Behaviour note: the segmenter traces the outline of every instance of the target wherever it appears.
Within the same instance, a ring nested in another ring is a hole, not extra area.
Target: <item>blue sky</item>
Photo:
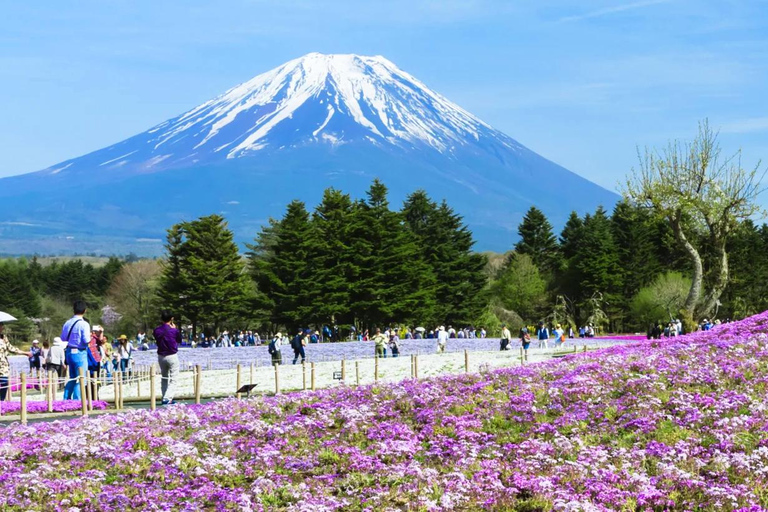
[[[182,112],[255,75],[308,52],[382,54],[445,96],[540,154],[612,190],[636,161],[636,145],[657,146],[672,138],[687,138],[695,134],[697,121],[707,116],[720,133],[726,152],[742,148],[748,165],[768,156],[768,2],[732,0],[493,1],[489,0],[292,1],[129,1],[29,2],[5,3],[0,24],[0,141],[0,176],[30,172],[117,142]]]

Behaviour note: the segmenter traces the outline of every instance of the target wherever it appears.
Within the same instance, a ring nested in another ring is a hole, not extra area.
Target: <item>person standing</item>
[[[520,329],[519,334],[521,344],[526,353],[530,346],[531,338],[527,327],[524,326]]]
[[[391,333],[389,343],[390,350],[393,358],[399,357],[400,350],[400,346],[399,342],[400,340],[397,332],[393,330]]]
[[[30,377],[34,372],[38,378],[40,374],[41,364],[41,360],[42,352],[39,344],[39,340],[36,339],[32,341],[30,350],[28,354]]]
[[[445,353],[446,346],[449,336],[449,332],[447,332],[444,326],[440,326],[437,336],[437,353]]]
[[[277,332],[273,339],[272,339],[268,345],[268,351],[271,356],[272,365],[282,365],[282,354],[281,350],[282,342],[282,332]]]
[[[511,343],[511,333],[506,324],[502,324],[502,328],[500,346],[500,350],[503,351],[508,350]]]
[[[374,343],[375,349],[375,358],[386,358],[386,347],[388,340],[386,336],[382,333],[380,328],[376,328],[376,332],[372,339]]]
[[[549,333],[548,329],[542,321],[538,328],[537,336],[539,343],[539,348],[548,348]]]
[[[10,385],[9,381],[10,373],[10,364],[8,358],[9,353],[20,355],[28,355],[28,353],[14,347],[3,333],[4,331],[4,323],[0,322],[0,402],[4,401]]]
[[[85,320],[84,315],[88,308],[84,301],[79,300],[73,303],[73,312],[74,316],[62,325],[61,340],[66,343],[65,354],[65,362],[68,368],[68,379],[65,386],[64,395],[64,400],[79,400],[81,397],[78,379],[81,369],[85,375],[87,372],[88,360],[87,356],[88,346],[91,336],[90,324]]]
[[[563,345],[565,340],[564,337],[564,332],[560,324],[556,324],[556,326],[553,332],[555,339],[555,347]]]
[[[56,373],[57,378],[63,377],[63,372],[65,365],[65,345],[60,337],[56,336],[47,356],[46,361],[47,370]]]
[[[119,338],[118,352],[120,361],[120,370],[124,379],[130,374],[131,363],[133,348],[132,344],[126,335],[121,335]]]
[[[180,364],[178,354],[178,348],[181,344],[181,331],[175,326],[174,319],[174,315],[168,310],[161,311],[161,318],[162,324],[155,329],[153,333],[157,347],[158,363],[161,373],[161,382],[162,404],[167,405],[174,404],[174,396],[175,386],[178,379]]]
[[[92,327],[92,334],[88,346],[88,352],[87,356],[88,360],[88,378],[90,379],[98,377],[101,366],[102,355],[101,346],[104,342],[103,333],[103,327],[96,325]],[[91,390],[91,398],[96,399],[97,386],[94,381],[90,381]]]

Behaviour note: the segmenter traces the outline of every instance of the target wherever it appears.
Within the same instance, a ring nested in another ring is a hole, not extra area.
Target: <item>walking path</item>
[[[342,385],[363,385],[376,383],[376,360],[372,358],[352,360],[341,361],[315,363],[315,388],[319,389]],[[417,377],[423,378],[462,373],[466,372],[464,352],[422,354],[417,357]],[[201,395],[205,399],[234,396],[238,388],[237,369],[202,370]],[[519,348],[506,351],[467,351],[469,373],[504,367],[521,365],[521,353]],[[291,364],[278,366],[279,392],[288,392],[312,388],[311,364]],[[276,392],[274,367],[241,365],[240,385],[256,384],[252,394],[266,394]],[[412,377],[412,357],[406,356],[395,358],[383,358],[378,360],[378,382],[384,383],[401,381]],[[123,386],[122,397],[129,404],[133,401],[141,401],[135,405],[149,407],[150,383],[148,378],[130,378]],[[586,345],[572,345],[559,349],[529,349],[526,363],[534,363],[583,351]],[[176,389],[176,397],[181,400],[194,400],[195,390],[194,385],[195,371],[181,371]],[[100,386],[98,400],[114,401],[114,386],[109,384]],[[45,400],[45,395],[31,390],[28,394],[28,402]],[[599,345],[591,344],[589,350],[615,345],[617,341],[606,341]],[[0,422],[18,421],[19,415],[0,416]],[[158,402],[160,397],[160,376],[157,374],[155,383]],[[70,413],[55,413],[44,416],[59,418]],[[29,415],[30,421],[44,415]],[[63,393],[59,392],[56,399],[63,400]],[[16,392],[12,400],[19,400]]]

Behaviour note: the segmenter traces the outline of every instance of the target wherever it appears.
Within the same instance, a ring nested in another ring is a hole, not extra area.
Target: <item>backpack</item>
[[[277,339],[272,339],[274,340],[271,340],[268,346],[268,351],[270,355],[273,355],[277,353],[276,340]]]
[[[302,339],[301,335],[297,335],[292,339],[291,343],[291,347],[295,350],[300,350],[300,349],[302,345]]]

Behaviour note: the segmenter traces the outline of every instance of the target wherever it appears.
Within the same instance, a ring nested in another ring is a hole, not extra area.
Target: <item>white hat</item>
[[[439,329],[440,331],[444,331],[445,329],[445,327],[444,326],[440,326]]]
[[[94,325],[91,330],[95,332],[96,331],[103,332],[104,330],[102,326],[98,325]]]
[[[54,338],[54,343],[62,343],[62,339],[58,336]]]
[[[39,344],[39,340],[36,339],[32,341],[32,344]]]
[[[282,337],[282,333],[281,332],[277,332],[276,334],[276,338],[280,338]]]

